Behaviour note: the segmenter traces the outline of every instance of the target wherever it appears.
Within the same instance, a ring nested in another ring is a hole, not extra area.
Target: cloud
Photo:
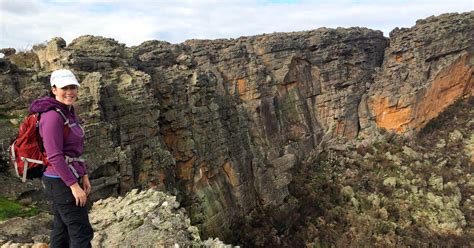
[[[33,1],[34,0],[15,1],[4,0],[0,0],[0,9],[4,12],[14,13],[15,14],[22,15],[26,14],[33,13],[38,10],[38,7],[37,2]]]
[[[40,1],[20,0],[0,0],[0,47],[11,47],[20,48],[43,42],[57,36],[64,38],[68,43],[78,36],[88,34],[113,38],[129,46],[137,45],[147,40],[155,39],[178,43],[188,39],[201,39],[234,38],[265,33],[309,30],[321,27],[346,27],[359,26],[382,30],[386,36],[394,27],[409,27],[414,25],[416,20],[447,12],[461,12],[472,11],[472,0],[447,1],[437,0],[426,1],[420,0],[376,1],[356,0],[311,1],[307,0],[243,0],[239,1],[225,0],[178,0],[174,1],[156,0],[137,0],[133,1],[119,0],[44,0]]]

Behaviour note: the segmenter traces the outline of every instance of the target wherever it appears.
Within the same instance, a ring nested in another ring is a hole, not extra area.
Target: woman
[[[93,231],[90,224],[86,207],[87,197],[91,191],[91,185],[87,173],[87,168],[84,162],[80,157],[83,152],[84,132],[77,120],[73,106],[77,98],[78,89],[80,85],[71,70],[61,69],[53,72],[50,79],[51,87],[50,97],[41,98],[34,101],[31,105],[29,111],[33,113],[40,113],[39,131],[49,163],[43,175],[42,179],[46,194],[51,198],[54,217],[53,228],[50,239],[50,247],[91,247],[90,241],[93,237]]]

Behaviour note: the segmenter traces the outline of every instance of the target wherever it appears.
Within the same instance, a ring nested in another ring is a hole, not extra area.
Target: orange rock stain
[[[193,156],[192,158],[186,161],[182,162],[177,162],[176,165],[176,177],[180,180],[191,180],[192,178],[192,172],[196,158],[196,156]]]
[[[390,130],[402,133],[408,129],[418,130],[422,128],[432,119],[436,117],[448,106],[452,104],[458,99],[474,95],[473,66],[469,63],[470,57],[466,55],[457,60],[451,65],[445,68],[438,73],[431,84],[425,89],[419,91],[415,97],[408,97],[404,96],[394,99],[398,96],[392,96],[374,97],[371,106],[378,126]],[[389,104],[395,99],[398,104]]]
[[[236,173],[230,161],[226,161],[223,165],[222,167],[224,170],[229,180],[230,184],[234,187],[236,187],[237,186],[239,181]]]

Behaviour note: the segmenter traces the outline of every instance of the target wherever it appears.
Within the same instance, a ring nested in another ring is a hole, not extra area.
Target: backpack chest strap
[[[79,178],[80,177],[76,169],[72,166],[72,162],[86,162],[84,161],[86,160],[81,157],[71,157],[66,155],[65,158],[65,160],[72,172],[75,176],[77,178]]]
[[[66,155],[65,158],[67,164],[69,164],[73,162],[85,162],[85,159],[81,157],[71,157]]]

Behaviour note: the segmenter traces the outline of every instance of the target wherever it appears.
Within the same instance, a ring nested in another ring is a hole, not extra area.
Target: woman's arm
[[[91,191],[92,187],[91,186],[90,181],[87,174],[82,177],[83,187],[86,194],[87,195],[89,195]]]

